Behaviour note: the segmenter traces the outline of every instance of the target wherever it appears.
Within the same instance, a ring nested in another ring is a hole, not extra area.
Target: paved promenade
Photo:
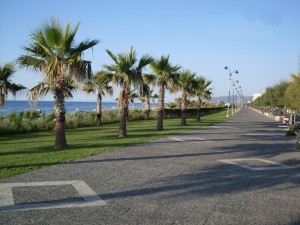
[[[146,143],[64,164],[54,166],[8,179],[0,179],[0,224],[55,224],[59,225],[108,224],[144,225],[149,224],[196,224],[214,225],[218,224],[293,225],[300,224],[300,150],[294,149],[295,143],[294,138],[284,136],[285,132],[279,123],[249,109],[244,109],[231,118],[227,122],[182,134],[160,139]]]

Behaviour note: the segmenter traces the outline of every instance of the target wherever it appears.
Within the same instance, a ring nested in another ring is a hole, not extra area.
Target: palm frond
[[[107,54],[111,57],[113,61],[117,64],[119,63],[118,58],[118,57],[113,54],[110,50],[106,49]]]
[[[33,87],[27,91],[27,97],[29,102],[32,106],[36,107],[36,103],[38,99],[38,97],[42,97],[47,95],[50,90],[50,88],[49,84],[42,82],[40,82],[40,83]]]
[[[79,45],[74,48],[71,48],[70,53],[73,55],[80,55],[86,50],[93,47],[99,43],[101,41],[97,40],[92,40],[88,38],[84,41],[80,43],[79,44]]]
[[[93,93],[97,92],[96,91],[96,86],[93,82],[92,84],[92,81],[91,81],[84,83],[84,85],[82,87],[82,91],[83,91],[88,94]]]

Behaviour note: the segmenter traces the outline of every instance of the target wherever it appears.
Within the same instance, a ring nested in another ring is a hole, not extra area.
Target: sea
[[[5,116],[3,117],[8,116],[9,112],[14,112],[18,113],[22,111],[29,111],[34,110],[33,105],[32,107],[28,101],[6,100],[4,106],[0,108],[0,115]],[[78,111],[85,111],[89,112],[96,111],[96,102],[76,102],[66,101],[65,104],[65,108],[67,113],[70,113]],[[54,102],[52,101],[38,101],[37,104],[36,110],[43,112],[41,113],[46,113],[46,114],[54,112]],[[112,110],[117,109],[117,103],[115,102],[102,102],[102,110]],[[141,109],[143,108],[143,104],[141,103],[135,103],[129,105],[129,109]]]

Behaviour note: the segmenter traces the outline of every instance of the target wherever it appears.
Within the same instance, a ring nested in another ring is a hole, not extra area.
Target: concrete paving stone
[[[204,224],[207,225],[225,225],[223,224],[230,225],[238,225],[242,224],[253,225],[269,225],[278,224],[276,223],[270,219],[269,219],[266,217],[261,217],[259,218],[250,216],[246,214],[240,215],[229,214],[217,212],[212,212],[210,216]]]
[[[14,201],[16,205],[22,204],[39,203],[51,203],[64,201],[71,202],[82,201],[84,200],[72,185],[58,185],[54,186],[41,186],[37,187],[33,186],[29,187],[13,187],[12,190],[14,198]]]

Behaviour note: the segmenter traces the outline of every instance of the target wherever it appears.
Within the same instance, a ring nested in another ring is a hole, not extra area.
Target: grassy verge
[[[0,137],[0,178],[10,177],[15,175],[61,163],[75,160],[81,158],[101,153],[118,149],[132,145],[149,141],[165,136],[177,134],[209,125],[225,121],[226,110],[222,112],[204,115],[201,123],[196,123],[194,118],[188,118],[188,126],[180,126],[180,119],[168,119],[164,120],[164,131],[158,132],[155,130],[156,126],[156,120],[145,120],[128,122],[127,127],[128,136],[123,139],[117,138],[118,128],[119,124],[109,124],[98,127],[91,127],[72,129],[68,129],[66,132],[69,148],[62,150],[56,150],[53,148],[54,142],[54,131],[50,131],[12,135],[8,137]]]

